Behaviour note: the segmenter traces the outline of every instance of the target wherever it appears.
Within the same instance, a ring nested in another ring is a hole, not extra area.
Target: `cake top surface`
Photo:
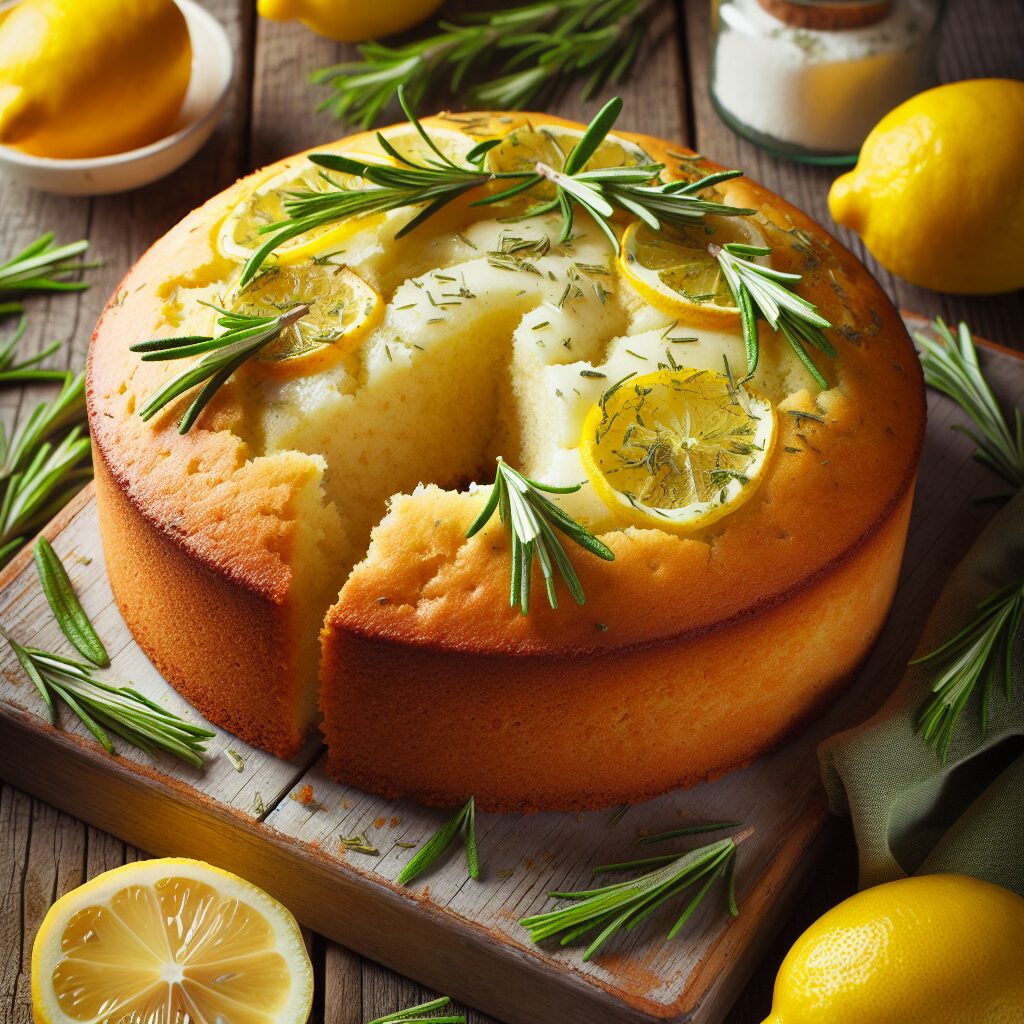
[[[709,627],[775,601],[837,564],[886,519],[912,482],[923,433],[923,388],[916,358],[897,313],[862,265],[805,215],[743,177],[719,182],[704,197],[757,212],[747,218],[713,216],[692,230],[654,232],[623,217],[612,218],[618,251],[588,214],[578,212],[566,241],[560,209],[522,218],[537,201],[474,207],[472,191],[403,235],[416,210],[400,209],[321,227],[286,243],[247,286],[239,283],[243,265],[290,191],[356,187],[298,155],[242,180],[190,215],[148,251],[126,278],[98,324],[90,359],[89,410],[98,453],[137,508],[196,557],[272,601],[285,602],[297,587],[341,595],[327,617],[331,625],[393,640],[469,650],[559,653],[642,644]],[[528,617],[509,606],[509,534],[495,515],[473,538],[465,534],[488,499],[498,457],[543,485],[577,490],[546,495],[615,554],[609,561],[564,543],[587,600],[578,606],[558,579],[554,611],[537,579]],[[311,306],[308,317],[233,373],[185,435],[176,427],[192,395],[179,398],[144,423],[138,411],[183,364],[141,361],[128,347],[149,338],[216,334],[217,307],[268,316],[300,301]],[[771,247],[752,261],[801,276],[793,288],[828,320],[835,356],[810,351],[825,388],[784,335],[760,323],[758,367],[745,381],[748,352],[726,281],[705,253],[707,238]],[[503,138],[490,158],[501,168],[570,151],[582,127],[541,113],[426,118],[431,137],[458,162],[483,138]],[[694,180],[717,169],[694,155],[645,136],[614,132],[593,160],[614,166],[662,162],[662,180]],[[319,150],[389,161],[374,135],[362,133]],[[399,154],[420,145],[408,124],[383,132]]]

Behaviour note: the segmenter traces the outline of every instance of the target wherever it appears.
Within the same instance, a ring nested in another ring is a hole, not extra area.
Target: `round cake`
[[[867,653],[886,616],[897,582],[924,428],[924,388],[917,359],[898,313],[862,265],[810,218],[766,190],[663,140],[613,130],[581,169],[648,168],[651,184],[705,181],[695,194],[715,206],[689,224],[655,226],[624,202],[592,214],[578,203],[567,225],[574,148],[584,126],[542,114],[481,114],[424,118],[429,143],[409,124],[350,137],[251,174],[189,215],[140,258],[104,311],[90,349],[88,392],[101,530],[111,586],[131,633],[167,680],[211,721],[282,758],[294,755],[319,718],[333,777],[375,793],[449,806],[473,796],[485,810],[584,809],[636,801],[722,774],[767,751],[825,706]],[[399,204],[294,230],[254,272],[253,256],[294,201],[384,187],[352,175],[355,160],[391,168],[483,167],[491,176],[439,210]],[[197,417],[186,413],[199,389],[152,401],[190,363],[143,356],[132,348],[159,338],[216,338],[231,326],[230,314],[281,319],[273,341],[217,376]],[[730,282],[722,250],[735,254],[761,312],[772,307],[759,281],[789,289],[799,320],[773,325],[750,309]],[[526,169],[540,175],[526,192],[481,206]],[[812,320],[829,324],[816,348]]]

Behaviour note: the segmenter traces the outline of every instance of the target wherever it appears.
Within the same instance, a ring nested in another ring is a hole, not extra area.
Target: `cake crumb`
[[[383,828],[386,823],[386,819],[383,817],[378,817],[374,822],[374,827],[379,830],[379,829]]]
[[[296,792],[289,795],[291,799],[307,807],[313,806],[316,802],[313,787],[309,784],[305,784]]]
[[[390,825],[392,828],[397,827],[400,823],[400,818],[396,816],[392,816],[390,820]]]

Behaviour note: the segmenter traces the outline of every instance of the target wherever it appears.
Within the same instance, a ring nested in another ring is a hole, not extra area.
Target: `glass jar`
[[[937,82],[935,65],[938,33],[944,0],[713,0],[713,46],[710,91],[715,110],[732,129],[777,156],[810,163],[851,164],[870,129],[895,106]]]

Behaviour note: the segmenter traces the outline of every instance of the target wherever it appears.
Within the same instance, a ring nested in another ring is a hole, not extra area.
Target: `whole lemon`
[[[358,42],[385,37],[405,30],[419,23],[438,9],[443,0],[378,0],[371,2],[364,0],[258,0],[258,12],[261,16],[278,21],[299,20],[320,35],[343,42]]]
[[[0,142],[39,156],[62,158],[86,158],[124,152],[153,142],[170,132],[187,90],[191,67],[191,45],[184,15],[172,0],[22,0],[0,25]]]
[[[763,1024],[1008,1024],[1024,1021],[1024,899],[1000,886],[957,874],[916,876],[866,889],[836,906],[805,931],[786,956],[776,980],[772,1012]]]
[[[1005,79],[979,79],[945,85],[923,92],[894,109],[875,127],[864,142],[856,168],[835,181],[828,197],[832,218],[861,235],[868,249],[885,268],[910,282],[939,291],[967,294],[994,294],[1024,287],[1024,82]]]

